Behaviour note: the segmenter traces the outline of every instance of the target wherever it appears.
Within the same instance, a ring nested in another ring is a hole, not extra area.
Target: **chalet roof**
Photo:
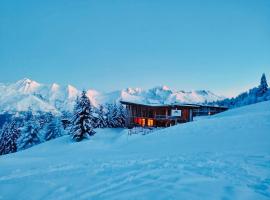
[[[188,105],[193,105],[201,107],[213,108],[217,108],[228,109],[228,107],[215,105],[211,105],[197,104],[185,104]]]
[[[150,104],[142,103],[132,102],[124,101],[120,101],[120,103],[127,105],[139,105],[143,106],[156,107],[170,107],[177,106],[191,108],[197,108],[201,107],[199,105],[191,104],[183,104],[179,103],[165,104],[153,104],[155,103]]]

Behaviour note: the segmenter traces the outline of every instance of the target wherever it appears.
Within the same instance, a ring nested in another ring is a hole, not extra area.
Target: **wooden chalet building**
[[[191,121],[193,121],[193,109],[199,108],[200,107],[195,105],[175,104],[171,104],[167,105],[159,104],[160,105],[154,104],[142,104],[123,101],[119,101],[126,106],[128,113],[128,118],[127,123],[130,128],[135,126],[150,127],[166,127],[178,124],[179,123],[183,123]]]

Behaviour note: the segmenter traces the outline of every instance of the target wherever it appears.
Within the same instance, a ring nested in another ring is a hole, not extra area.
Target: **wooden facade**
[[[198,106],[192,105],[182,105],[178,104],[170,105],[149,105],[133,103],[129,102],[121,101],[121,103],[125,105],[127,109],[128,113],[128,119],[127,121],[128,127],[140,126],[145,127],[166,127],[174,125],[179,123],[183,123],[188,122],[193,120],[193,109],[198,108]],[[177,113],[177,115],[174,114]]]

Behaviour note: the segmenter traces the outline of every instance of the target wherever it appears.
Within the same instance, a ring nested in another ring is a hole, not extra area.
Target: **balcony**
[[[182,117],[176,117],[165,115],[156,115],[154,116],[129,116],[132,118],[142,118],[149,119],[164,120],[170,120],[179,119]]]

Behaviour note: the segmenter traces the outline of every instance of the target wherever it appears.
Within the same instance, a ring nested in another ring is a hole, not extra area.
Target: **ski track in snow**
[[[75,165],[71,163],[51,165],[43,168],[31,168],[27,170],[16,169],[7,175],[1,173],[0,180],[1,189],[0,194],[4,194],[3,188],[7,188],[14,184],[18,185],[33,184],[38,185],[42,188],[45,187],[47,191],[37,199],[75,199],[79,196],[79,199],[122,199],[126,198],[135,199],[144,199],[145,196],[155,199],[177,199],[178,196],[189,196],[193,194],[194,198],[200,196],[201,192],[206,198],[215,199],[215,193],[211,194],[212,196],[205,196],[204,192],[197,188],[204,186],[209,189],[212,187],[221,190],[222,199],[226,199],[226,195],[230,199],[234,199],[235,195],[239,195],[239,191],[248,191],[256,193],[262,198],[270,198],[270,178],[268,170],[270,169],[270,158],[263,156],[221,155],[204,154],[195,156],[175,156],[163,157],[155,159],[141,158],[136,158],[129,160],[101,161],[97,160],[88,160],[81,164]],[[20,191],[21,187],[12,192],[24,193],[31,192],[31,187],[27,187],[25,191]],[[80,181],[80,184],[75,184]]]

